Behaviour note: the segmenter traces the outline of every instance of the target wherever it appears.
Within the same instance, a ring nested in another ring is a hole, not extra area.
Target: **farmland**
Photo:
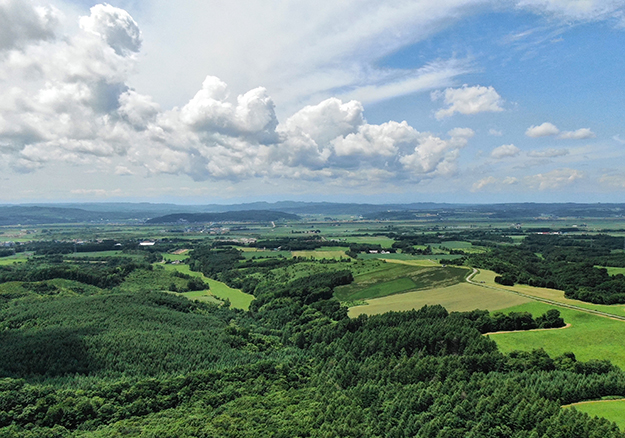
[[[480,410],[485,400],[498,406],[492,409],[494,424],[515,429],[520,424],[499,413],[515,410],[540,418],[554,430],[563,430],[569,421],[605,436],[621,436],[611,423],[590,419],[570,409],[565,417],[557,415],[564,402],[624,424],[620,401],[574,404],[601,398],[625,397],[625,374],[606,361],[625,369],[625,353],[617,341],[625,335],[625,322],[583,311],[596,310],[611,315],[625,315],[625,304],[595,303],[567,297],[561,289],[536,286],[545,278],[528,276],[536,266],[555,270],[560,282],[580,289],[581,276],[561,274],[557,260],[568,258],[571,266],[592,255],[593,266],[609,266],[608,273],[618,282],[623,243],[601,234],[548,235],[542,237],[484,217],[470,223],[456,218],[442,222],[433,215],[420,215],[417,220],[377,221],[339,214],[330,219],[311,216],[305,220],[264,223],[133,225],[53,225],[2,229],[8,249],[0,251],[0,335],[2,343],[0,394],[12,407],[0,410],[0,436],[26,436],[32,429],[41,436],[79,437],[134,436],[236,436],[235,430],[260,436],[274,427],[286,436],[313,436],[320,417],[327,436],[345,435],[385,436],[399,418],[407,418],[400,428],[416,436],[425,426],[440,435],[450,420],[457,426],[457,437],[493,429]],[[519,434],[551,435],[541,425],[531,423]],[[461,400],[470,424],[448,400]],[[593,300],[602,299],[607,286],[593,288]],[[506,259],[508,249],[532,261]],[[543,221],[531,224],[539,229],[563,223]],[[502,270],[508,274],[514,284],[501,285]],[[612,281],[591,270],[584,277]]]

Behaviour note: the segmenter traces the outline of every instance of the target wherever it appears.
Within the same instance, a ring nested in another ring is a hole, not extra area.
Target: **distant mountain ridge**
[[[384,220],[407,220],[425,212],[447,218],[452,217],[465,218],[473,216],[488,217],[494,219],[516,219],[546,216],[591,218],[606,217],[625,217],[625,204],[527,203],[477,204],[418,203],[400,204],[372,204],[284,201],[274,203],[259,202],[225,205],[214,204],[202,205],[187,205],[140,203],[79,203],[0,205],[0,226],[15,225],[34,225],[74,223],[100,223],[121,222],[142,223],[154,218],[178,214],[220,213],[248,211],[269,211],[299,215],[350,216]]]
[[[187,223],[233,222],[267,222],[285,220],[299,220],[298,216],[294,214],[281,212],[270,210],[243,210],[241,211],[232,211],[220,213],[184,213],[172,214],[150,219],[145,222],[147,224]]]

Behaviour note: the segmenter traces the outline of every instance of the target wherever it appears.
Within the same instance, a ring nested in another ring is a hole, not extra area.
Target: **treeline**
[[[50,280],[57,278],[76,281],[101,288],[111,288],[120,285],[128,275],[137,269],[151,270],[153,266],[148,263],[134,261],[128,258],[119,257],[110,258],[103,262],[97,263],[65,263],[60,259],[51,258],[33,259],[25,263],[0,266],[0,284],[12,281],[31,282]]]
[[[530,247],[522,243],[519,247],[494,248],[491,252],[467,256],[467,264],[477,267],[494,271],[499,275],[496,281],[504,285],[511,285],[518,283],[563,290],[567,297],[599,304],[610,304],[625,303],[625,278],[622,274],[610,276],[606,269],[595,267],[592,257],[577,262],[560,256],[565,247],[560,247],[557,251],[553,250],[537,253],[535,245]]]
[[[509,331],[528,330],[540,328],[557,328],[566,326],[557,309],[550,309],[546,313],[535,318],[528,312],[510,312],[506,314],[499,312],[490,313],[488,310],[476,310],[468,312],[461,312],[460,315],[474,322],[475,328],[482,333],[502,331]]]

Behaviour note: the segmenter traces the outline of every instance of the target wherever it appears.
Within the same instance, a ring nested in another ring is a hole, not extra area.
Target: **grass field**
[[[419,266],[415,264],[401,263],[395,263],[390,262],[380,264],[377,269],[364,273],[355,276],[352,284],[336,288],[335,295],[340,301],[352,301],[375,298],[415,290],[449,286],[463,281],[468,273],[468,269],[462,268],[435,266]]]
[[[163,265],[166,269],[175,270],[187,274],[200,277],[210,286],[210,291],[200,291],[183,293],[183,295],[196,300],[199,297],[212,295],[222,300],[227,299],[230,301],[232,307],[248,310],[250,304],[254,297],[239,290],[228,287],[226,284],[206,277],[200,272],[191,271],[188,265],[184,264],[173,265]]]
[[[614,422],[623,430],[625,429],[625,402],[624,398],[619,400],[601,400],[577,403],[565,406],[565,408],[569,408],[573,407],[577,410],[588,414],[593,417],[597,416],[602,417]]]
[[[443,288],[424,290],[399,294],[368,300],[366,306],[357,306],[349,308],[349,317],[356,317],[363,313],[370,315],[393,311],[403,311],[420,308],[427,305],[441,304],[450,311],[465,311],[477,309],[487,309],[492,311],[506,308],[531,301],[529,299],[502,291],[497,291],[466,283],[460,283],[455,285]]]
[[[512,311],[527,311],[537,316],[553,308],[559,310],[566,323],[570,323],[571,327],[559,330],[553,330],[503,333],[488,335],[495,341],[503,352],[518,350],[528,351],[538,348],[543,348],[552,356],[557,356],[567,352],[573,352],[578,360],[587,361],[593,359],[606,359],[625,370],[625,350],[622,346],[622,340],[625,336],[625,321],[616,320],[586,313],[581,311],[558,307],[539,302],[529,302],[521,305],[504,309],[505,312]]]
[[[601,305],[589,303],[583,301],[570,299],[564,297],[564,292],[556,289],[541,288],[524,285],[504,286],[495,283],[494,279],[497,274],[491,271],[481,270],[473,279],[475,282],[482,282],[486,285],[517,292],[540,298],[546,299],[587,309],[596,310],[607,313],[620,316],[625,316],[625,305],[621,304],[613,305]]]

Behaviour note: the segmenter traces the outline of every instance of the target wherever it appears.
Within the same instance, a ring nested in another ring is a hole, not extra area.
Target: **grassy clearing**
[[[174,261],[182,261],[188,259],[189,255],[188,253],[179,254],[175,254],[165,253],[163,255],[162,253],[164,261],[165,260]]]
[[[559,310],[564,320],[573,326],[560,330],[553,330],[504,333],[489,335],[498,345],[503,352],[509,352],[515,350],[529,351],[538,348],[543,348],[552,356],[557,356],[567,352],[573,352],[578,360],[587,361],[593,359],[606,359],[618,366],[625,369],[625,351],[622,347],[622,340],[625,336],[625,322],[570,309],[558,307],[540,302],[531,302],[508,308],[504,311],[527,311],[537,316],[553,308]]]
[[[465,311],[477,309],[499,310],[531,301],[529,299],[502,291],[497,291],[466,283],[462,283],[447,287],[398,294],[375,299],[367,300],[368,305],[349,308],[349,317],[355,317],[363,313],[370,315],[379,314],[390,311],[403,311],[420,308],[427,305],[441,304],[450,311]]]
[[[593,417],[602,417],[614,422],[623,430],[625,427],[625,402],[624,398],[619,400],[601,400],[577,403],[565,406],[563,408],[574,408],[579,411],[584,412]]]
[[[248,310],[250,304],[254,297],[239,290],[228,287],[226,284],[206,277],[200,272],[191,271],[188,265],[183,264],[173,265],[164,265],[165,269],[174,270],[187,274],[200,277],[210,286],[210,291],[203,291],[182,293],[184,295],[193,299],[199,299],[198,297],[210,296],[212,295],[222,300],[228,299],[230,302],[232,307]],[[195,294],[198,296],[190,295],[188,294]]]
[[[611,267],[597,266],[597,268],[603,268],[607,269],[608,274],[612,276],[612,275],[616,275],[621,274],[625,275],[625,268],[621,267]]]

